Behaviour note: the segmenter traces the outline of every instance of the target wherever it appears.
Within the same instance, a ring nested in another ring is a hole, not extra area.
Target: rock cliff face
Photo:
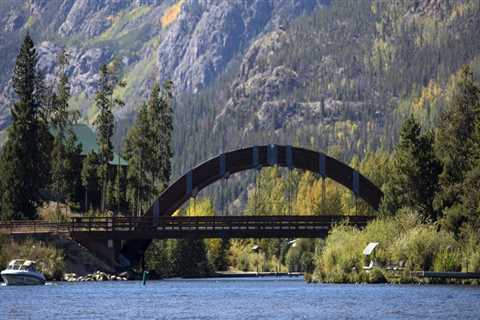
[[[172,79],[178,93],[194,93],[210,85],[236,57],[240,59],[246,51],[253,55],[249,46],[263,35],[280,28],[302,13],[310,11],[320,3],[327,3],[327,0],[140,0],[133,1],[113,0],[42,0],[8,1],[0,1],[0,19],[2,27],[0,34],[0,53],[4,58],[0,65],[0,130],[8,124],[9,105],[14,96],[9,81],[22,35],[27,31],[31,32],[37,44],[39,55],[39,67],[49,81],[54,79],[56,56],[63,46],[69,51],[72,92],[77,105],[86,116],[96,88],[96,74],[100,65],[116,57],[123,60],[125,76],[129,83],[123,97],[129,105],[120,113],[127,118],[135,108],[134,99],[147,93],[144,86],[156,78],[162,81]],[[255,94],[274,94],[279,86],[295,86],[295,75],[291,71],[280,68],[274,71],[275,76]],[[175,5],[180,9],[168,26],[162,26],[162,16]],[[237,90],[249,91],[248,87],[262,81],[261,74],[251,77],[244,75],[252,83]]]
[[[158,64],[161,69],[161,78],[173,80],[179,90],[195,92],[212,82],[233,58],[244,50],[255,37],[277,27],[283,23],[287,23],[290,19],[303,12],[313,9],[317,3],[313,0],[274,1],[256,0],[245,1],[241,0],[220,1],[216,0],[193,0],[185,3],[182,14],[178,17],[178,21],[168,32],[158,49]]]

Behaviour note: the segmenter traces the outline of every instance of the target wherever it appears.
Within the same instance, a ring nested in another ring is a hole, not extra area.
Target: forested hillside
[[[126,103],[114,111],[116,119],[114,142],[117,151],[123,153],[124,140],[155,80],[172,79],[175,99],[175,121],[173,137],[173,179],[197,164],[222,151],[253,144],[274,143],[292,144],[324,151],[347,162],[363,158],[378,150],[389,152],[396,145],[400,126],[407,115],[413,112],[427,128],[434,125],[445,106],[447,86],[452,76],[465,64],[470,63],[474,74],[478,76],[480,44],[476,34],[480,27],[480,4],[477,0],[366,1],[281,1],[145,0],[126,3],[106,0],[79,2],[64,0],[24,2],[0,1],[0,19],[3,23],[0,48],[3,58],[1,63],[0,126],[5,127],[10,123],[9,113],[14,95],[10,79],[21,37],[28,29],[38,45],[39,66],[47,81],[53,81],[58,70],[55,58],[64,46],[69,55],[68,73],[72,94],[70,105],[81,112],[81,121],[92,124],[97,115],[94,98],[98,85],[99,67],[115,58],[120,62],[118,71],[126,85],[115,89],[115,95]],[[229,201],[243,208],[246,202],[245,186],[253,181],[233,176],[227,192]],[[219,195],[218,185],[205,192]]]
[[[321,281],[374,281],[397,265],[407,272],[418,270],[457,271],[480,270],[479,242],[480,200],[478,194],[480,170],[480,0],[407,0],[401,1],[359,0],[139,0],[131,2],[108,0],[72,1],[70,0],[0,2],[0,53],[4,57],[0,65],[0,128],[4,129],[0,163],[0,211],[2,220],[28,219],[65,220],[74,215],[142,215],[165,188],[186,171],[221,152],[259,144],[288,144],[324,152],[350,165],[383,189],[384,197],[377,213],[348,189],[316,174],[275,167],[249,171],[229,176],[194,195],[175,215],[378,215],[363,231],[342,225],[334,226],[326,241],[298,240],[297,250],[284,239],[228,241],[199,239],[155,241],[147,253],[145,263],[160,276],[201,275],[229,267],[239,270],[303,270]],[[367,274],[359,247],[368,241],[379,241],[386,247],[376,256],[384,269]],[[79,143],[78,122],[91,126],[88,152]],[[55,204],[54,212],[40,212],[47,203]],[[263,251],[251,253],[253,245]]]
[[[238,58],[213,86],[199,94],[179,97],[177,107],[177,128],[175,142],[175,173],[183,172],[192,165],[218,152],[246,145],[275,142],[293,144],[324,151],[349,163],[354,156],[362,158],[377,150],[391,151],[396,144],[402,122],[410,113],[415,114],[427,128],[432,127],[445,106],[445,96],[450,78],[465,64],[471,64],[474,74],[478,77],[480,69],[480,39],[475,36],[480,27],[480,5],[478,1],[409,1],[389,2],[375,1],[333,1],[330,5],[298,18],[257,39],[244,54]]]

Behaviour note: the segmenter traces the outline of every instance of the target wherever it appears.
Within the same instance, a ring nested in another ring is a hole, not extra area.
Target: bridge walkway
[[[262,216],[205,216],[187,217],[167,216],[155,218],[151,216],[133,217],[73,217],[70,222],[58,223],[38,220],[32,221],[20,221],[0,222],[0,234],[14,235],[59,234],[67,234],[74,238],[88,238],[121,240],[140,239],[168,239],[191,238],[259,238],[308,237],[312,238],[325,237],[334,224],[343,223],[361,228],[374,218],[373,216],[311,215],[303,216],[266,215]]]

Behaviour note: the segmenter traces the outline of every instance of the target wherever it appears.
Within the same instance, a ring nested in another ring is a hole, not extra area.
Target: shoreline
[[[304,277],[304,273],[300,272],[259,272],[229,271],[220,271],[216,272],[210,276],[207,276],[207,278],[240,278],[263,277],[290,277],[288,278],[297,277]]]

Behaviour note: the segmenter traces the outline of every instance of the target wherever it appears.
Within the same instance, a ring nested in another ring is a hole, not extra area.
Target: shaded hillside
[[[443,94],[450,77],[464,64],[471,63],[478,76],[479,67],[480,41],[475,35],[480,28],[480,9],[478,1],[405,1],[397,5],[382,1],[335,1],[331,5],[299,18],[290,24],[282,26],[256,39],[243,55],[238,57],[212,87],[198,94],[180,99],[177,128],[188,128],[176,134],[176,157],[182,161],[174,162],[177,174],[223,150],[247,145],[265,143],[288,143],[325,151],[348,162],[354,154],[361,157],[369,151],[380,149],[391,150],[396,143],[399,128],[405,116],[413,111],[427,126],[432,126],[444,106]],[[246,189],[235,185],[236,190]],[[186,112],[193,108],[194,113]]]
[[[97,87],[99,66],[115,57],[122,61],[122,74],[127,85],[114,93],[126,101],[126,106],[116,111],[117,121],[115,143],[119,150],[142,100],[147,96],[154,80],[172,79],[176,89],[173,173],[178,176],[196,164],[222,151],[252,144],[276,143],[293,144],[324,151],[347,162],[355,155],[362,157],[369,151],[380,149],[391,150],[395,143],[400,124],[405,115],[413,111],[428,126],[432,126],[444,106],[444,91],[449,79],[463,64],[470,63],[478,71],[480,46],[477,34],[480,29],[480,3],[474,0],[366,1],[289,0],[275,1],[253,0],[140,0],[129,2],[106,0],[73,1],[66,0],[0,2],[0,18],[3,28],[0,34],[0,52],[4,58],[0,65],[0,129],[9,124],[9,107],[13,96],[9,80],[20,37],[29,29],[36,41],[40,57],[40,68],[49,80],[53,79],[56,55],[64,45],[70,53],[69,72],[72,84],[72,107],[81,110],[84,122],[90,122],[96,114],[92,99]],[[229,188],[229,199],[245,199],[245,183],[232,176],[236,185]],[[215,192],[215,185],[209,192]]]
[[[0,79],[0,129],[8,125],[8,111],[13,95],[9,81],[20,38],[27,31],[31,32],[36,41],[40,56],[40,69],[51,81],[55,66],[56,56],[62,47],[66,47],[70,56],[69,72],[72,80],[73,106],[80,109],[86,122],[95,116],[95,111],[91,106],[98,79],[96,75],[100,65],[116,57],[123,62],[123,74],[128,86],[116,93],[127,101],[126,107],[117,111],[119,117],[129,119],[138,107],[139,97],[146,97],[153,80],[173,80],[179,93],[196,91],[209,85],[234,57],[242,52],[256,36],[274,28],[282,21],[289,21],[305,12],[311,11],[320,3],[329,3],[321,0],[270,1],[258,0],[253,1],[183,0],[144,0],[130,1],[98,0],[80,1],[64,0],[42,1],[0,1],[0,19],[3,25],[0,35],[0,53],[4,58],[0,65],[1,74]]]

